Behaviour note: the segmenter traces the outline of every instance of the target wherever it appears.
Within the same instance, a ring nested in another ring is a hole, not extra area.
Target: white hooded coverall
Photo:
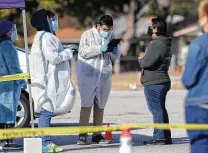
[[[100,109],[104,109],[105,106],[108,100],[111,88],[112,70],[112,62],[114,62],[120,55],[120,53],[116,54],[112,53],[113,52],[101,53],[100,49],[102,42],[102,38],[99,33],[95,26],[93,28],[86,31],[82,34],[78,53],[77,73],[78,83],[78,87],[80,92],[81,98],[81,103],[82,107],[92,107],[94,104],[95,97],[97,98],[96,103],[97,101],[97,104]],[[112,39],[111,37],[110,40]]]
[[[32,88],[32,95],[35,105],[35,112],[40,113],[41,109],[43,108],[48,111],[52,112],[56,114],[63,112],[63,109],[66,105],[71,104],[68,106],[69,112],[74,104],[75,94],[75,88],[71,80],[69,60],[73,57],[73,53],[70,48],[64,49],[58,38],[54,35],[48,32],[43,31],[39,31],[35,36],[31,51],[31,55],[30,59]]]

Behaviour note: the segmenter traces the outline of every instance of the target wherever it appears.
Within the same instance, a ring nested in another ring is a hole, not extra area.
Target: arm
[[[189,89],[193,87],[197,82],[197,76],[201,69],[205,63],[205,61],[203,59],[202,53],[199,46],[195,44],[191,44],[189,48],[189,50],[186,63],[184,72],[182,78],[182,82],[186,89]]]
[[[155,66],[155,65],[160,59],[162,55],[166,50],[165,44],[161,43],[152,42],[147,49],[147,50],[144,57],[140,59],[139,58],[139,63],[141,67],[141,68],[146,69],[150,69]]]
[[[72,50],[68,48],[63,50],[64,51],[58,52],[59,50],[59,45],[60,45],[58,41],[50,37],[52,36],[48,35],[44,35],[42,41],[42,47],[43,53],[45,57],[51,64],[55,65],[60,63],[64,61],[66,61],[72,58],[73,56],[73,51],[70,51]]]
[[[20,68],[19,60],[17,52],[14,46],[10,41],[9,43],[5,43],[3,46],[3,54],[2,54],[5,61],[5,63],[9,72],[10,75],[23,73],[21,69]],[[24,80],[16,80],[18,81],[14,81],[19,85],[22,86],[26,85],[26,81]]]
[[[93,45],[91,46],[89,43],[89,36],[88,38],[87,33],[84,33],[81,37],[79,48],[79,52],[78,53],[82,58],[86,59],[94,57],[102,54],[102,51],[100,49],[101,46],[97,45],[99,46]]]

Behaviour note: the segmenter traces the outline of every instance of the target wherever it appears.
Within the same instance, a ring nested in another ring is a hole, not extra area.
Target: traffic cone
[[[111,131],[106,131],[105,135],[105,139],[108,141],[110,142],[108,143],[112,143],[113,138],[112,133]],[[110,125],[111,124],[107,123],[107,127],[110,127]]]
[[[132,153],[132,137],[130,132],[130,128],[126,128],[128,129],[124,129],[122,132],[120,139],[120,144],[119,153]]]

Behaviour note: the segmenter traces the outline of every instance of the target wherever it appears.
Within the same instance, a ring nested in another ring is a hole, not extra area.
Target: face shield
[[[59,29],[58,19],[58,15],[53,16],[55,17],[50,18],[51,23],[51,27],[54,32],[57,31],[58,27]]]
[[[11,40],[13,41],[18,40],[18,37],[16,25],[15,23],[13,27],[11,30]]]

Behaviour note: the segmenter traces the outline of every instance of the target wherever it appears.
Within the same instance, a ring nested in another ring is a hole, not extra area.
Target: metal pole
[[[25,9],[23,9],[22,12],[23,21],[24,35],[24,41],[25,45],[26,57],[27,69],[27,73],[31,74],[30,73],[29,60],[29,51],[28,46],[27,31],[26,16]],[[29,96],[30,108],[31,123],[31,127],[34,128],[34,114],[33,103],[31,91],[31,81],[29,78],[27,83],[28,83]]]

